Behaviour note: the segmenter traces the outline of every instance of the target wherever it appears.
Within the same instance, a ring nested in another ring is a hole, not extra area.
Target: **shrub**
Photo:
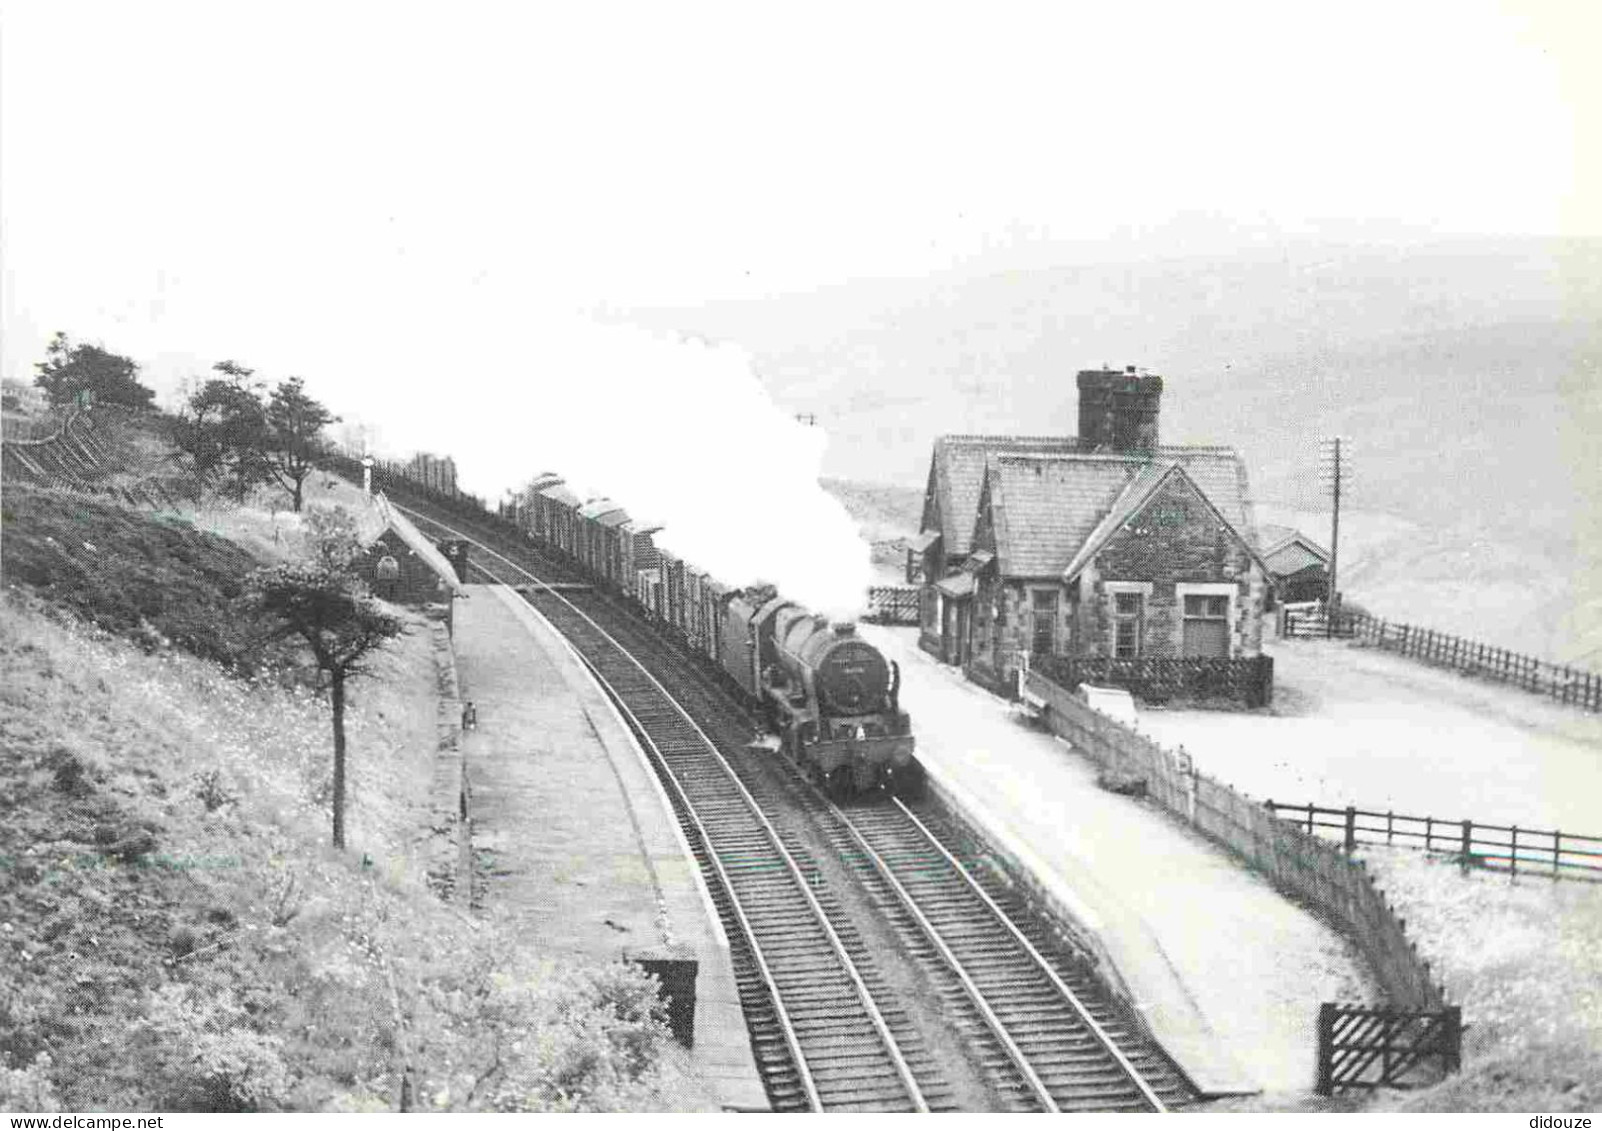
[[[40,1051],[28,1067],[13,1068],[0,1061],[0,1110],[12,1112],[41,1112],[59,1110],[62,1106],[50,1080],[48,1074],[52,1062],[48,1053]]]
[[[282,1058],[282,1041],[278,1037],[262,1034],[249,1026],[246,1012],[229,990],[202,996],[181,985],[169,984],[151,994],[144,1026],[160,1043],[164,1054],[163,1079],[170,1105],[180,1109],[218,1111],[252,1111],[282,1107],[294,1081]]]

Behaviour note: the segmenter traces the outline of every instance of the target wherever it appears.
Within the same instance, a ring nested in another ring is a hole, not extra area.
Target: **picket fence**
[[[1337,846],[1279,817],[1257,802],[1194,769],[1187,755],[1166,749],[1135,730],[1091,709],[1071,692],[1032,670],[1023,676],[1025,697],[1040,704],[1046,724],[1099,765],[1103,778],[1116,789],[1142,792],[1215,842],[1225,847],[1281,890],[1311,906],[1345,934],[1366,957],[1391,1005],[1402,1008],[1433,1011],[1445,1007],[1445,993],[1405,932],[1404,923],[1379,890],[1361,861],[1353,860]]]

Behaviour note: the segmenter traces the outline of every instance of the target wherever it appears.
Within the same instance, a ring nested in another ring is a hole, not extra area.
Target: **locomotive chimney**
[[[1158,375],[1140,371],[1131,365],[1122,370],[1108,369],[1079,371],[1077,378],[1079,397],[1078,439],[1081,450],[1126,453],[1147,453],[1158,447],[1158,420],[1163,379]]]

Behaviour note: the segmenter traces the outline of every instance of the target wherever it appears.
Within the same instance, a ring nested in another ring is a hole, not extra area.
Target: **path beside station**
[[[1097,935],[1155,1034],[1207,1091],[1309,1092],[1314,1082],[1317,1008],[1320,1001],[1373,1000],[1362,961],[1344,939],[1210,843],[1151,806],[1098,788],[1094,766],[1060,740],[1028,723],[1015,708],[918,650],[910,632],[863,626],[863,635],[901,664],[903,706],[911,713],[920,758],[935,778],[961,796],[985,831],[1015,842],[1071,894],[1085,927]]]
[[[563,640],[526,602],[504,586],[473,585],[455,610],[454,640],[462,698],[476,705],[477,728],[463,735],[475,871],[482,878],[481,903],[508,913],[539,954],[597,959],[670,960],[693,956],[698,962],[692,1065],[726,1108],[767,1109],[766,1097],[752,1055],[725,936],[660,784],[609,702]]]

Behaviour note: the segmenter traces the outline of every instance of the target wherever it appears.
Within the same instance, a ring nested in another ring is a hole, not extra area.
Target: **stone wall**
[[[1166,657],[1182,655],[1183,627],[1182,603],[1176,586],[1181,583],[1226,583],[1234,585],[1230,642],[1231,656],[1248,657],[1261,654],[1262,611],[1266,594],[1265,577],[1246,546],[1218,517],[1188,482],[1172,478],[1127,526],[1112,537],[1081,576],[1078,654],[1090,656],[1114,656],[1114,595],[1107,582],[1151,583],[1145,602],[1141,644],[1143,656]]]
[[[408,546],[394,530],[386,529],[367,550],[364,556],[357,564],[359,574],[377,597],[400,604],[419,605],[450,602],[450,594],[433,568]],[[379,576],[379,564],[386,556],[394,559],[399,573],[392,581]]]

